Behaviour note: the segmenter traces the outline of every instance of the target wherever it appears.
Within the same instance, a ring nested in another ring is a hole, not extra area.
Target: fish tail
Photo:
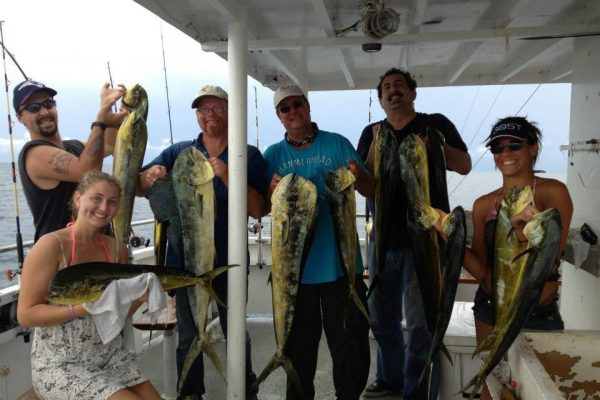
[[[452,357],[449,351],[445,345],[446,344],[442,343],[441,348],[441,350],[443,353],[447,358],[451,365],[453,366],[453,362]]]
[[[197,284],[201,285],[207,289],[210,294],[211,298],[212,298],[223,307],[227,307],[225,303],[218,296],[212,287],[212,282],[214,278],[224,272],[233,267],[239,266],[239,264],[232,264],[216,268],[201,275],[198,280]]]
[[[201,349],[198,341],[198,337],[195,337],[192,343],[189,348],[185,358],[178,384],[178,392],[181,392],[184,382],[185,382],[190,369],[193,363],[196,359],[201,353]]]
[[[462,393],[464,398],[467,394],[469,399],[472,400],[476,397],[480,397],[476,394],[482,386],[484,381],[485,377],[480,374],[478,374],[469,381],[457,394]],[[465,393],[469,388],[473,388],[470,393]]]
[[[361,313],[366,318],[367,322],[370,322],[369,316],[367,311],[363,303],[355,290],[353,290],[351,294],[351,296],[358,309]]]
[[[492,330],[482,341],[476,348],[472,355],[472,359],[483,351],[484,351],[492,347],[496,340],[497,334],[495,330]]]
[[[376,272],[372,280],[367,293],[366,298],[369,299],[374,290],[378,287],[381,279],[381,274],[378,272]],[[383,288],[379,288],[378,290],[383,290]]]
[[[226,384],[227,380],[225,370],[217,354],[206,335],[202,335],[204,336],[200,342],[201,351],[205,353],[211,360],[219,373],[223,378]]]
[[[304,398],[303,390],[300,379],[291,361],[288,357],[284,356],[282,359],[282,365],[287,375],[291,382],[292,386],[296,391],[296,392],[300,398]]]
[[[253,383],[251,387],[251,392],[254,392],[262,382],[264,382],[269,375],[280,366],[283,365],[283,358],[276,353],[272,357],[269,362],[265,367],[258,377]]]

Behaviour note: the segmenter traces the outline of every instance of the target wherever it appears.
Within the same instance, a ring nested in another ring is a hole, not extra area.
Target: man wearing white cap
[[[333,378],[337,399],[358,400],[367,380],[370,361],[368,337],[368,322],[357,307],[348,306],[348,284],[339,258],[331,212],[326,200],[324,177],[329,172],[345,166],[356,176],[356,189],[365,196],[373,195],[374,179],[366,171],[359,155],[348,140],[340,134],[320,130],[311,120],[309,103],[303,91],[295,85],[283,85],[275,92],[274,103],[276,114],[285,128],[284,139],[268,148],[264,155],[268,165],[267,177],[271,178],[270,193],[284,175],[295,173],[310,180],[316,185],[318,194],[318,212],[313,241],[307,257],[298,291],[293,323],[286,352],[298,374],[303,390],[303,400],[315,398],[314,380],[319,342],[324,328],[333,362]],[[362,302],[366,305],[366,287],[362,278],[363,267],[361,257],[356,257],[356,289]],[[288,380],[287,400],[301,398]]]
[[[229,181],[227,161],[228,157],[228,116],[227,112],[228,94],[220,86],[205,85],[190,105],[195,111],[201,131],[197,138],[176,143],[162,151],[154,160],[144,167],[138,182],[138,195],[144,196],[157,179],[164,177],[173,167],[179,153],[184,149],[191,146],[196,148],[204,154],[214,171],[213,185],[216,198],[214,234],[216,251],[215,266],[229,265],[227,258],[228,238],[228,189]],[[265,177],[266,164],[259,150],[252,145],[248,145],[247,167],[248,175],[247,210],[250,216],[257,219],[262,215],[265,207],[264,195],[269,184]],[[186,288],[176,290],[177,302],[178,347],[176,353],[178,372],[180,376],[186,355],[196,335],[196,328],[189,305]],[[203,381],[204,369],[202,357],[198,357],[190,369],[180,394],[180,399],[201,399],[206,390]],[[213,289],[222,301],[227,302],[227,274],[221,274],[213,280]],[[246,334],[246,371],[247,377],[246,388],[249,389],[256,378],[251,365],[250,337]],[[169,246],[166,257],[166,264],[170,266],[182,265],[173,248]],[[218,304],[220,323],[223,331],[227,336],[227,309]],[[256,399],[256,393],[247,393],[247,400]]]
[[[93,170],[101,171],[103,158],[113,153],[116,131],[127,112],[115,114],[111,112],[112,107],[123,94],[125,89],[120,86],[111,90],[109,83],[105,83],[101,91],[101,104],[96,119],[91,125],[91,131],[85,145],[79,140],[62,140],[58,127],[58,114],[54,97],[58,92],[34,80],[27,80],[18,84],[13,90],[13,105],[17,118],[28,130],[31,140],[24,145],[19,155],[18,163],[20,176],[26,199],[31,210],[35,227],[35,242],[44,234],[66,227],[71,218],[70,202],[78,182],[86,172]]]

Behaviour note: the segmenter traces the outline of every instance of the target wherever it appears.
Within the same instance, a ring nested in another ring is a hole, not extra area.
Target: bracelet
[[[95,128],[93,127],[98,127],[103,130],[105,130],[107,128],[107,124],[103,122],[95,121],[96,122],[92,122],[90,130],[91,129]]]
[[[71,320],[75,320],[79,318],[77,316],[76,314],[73,306],[71,305],[69,305],[68,308],[69,315],[71,318]]]

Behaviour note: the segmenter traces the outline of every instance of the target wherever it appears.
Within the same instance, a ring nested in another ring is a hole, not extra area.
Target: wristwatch
[[[100,129],[105,130],[107,127],[106,123],[97,121],[93,122],[92,122],[90,130],[91,129],[93,129],[95,127],[99,127]]]

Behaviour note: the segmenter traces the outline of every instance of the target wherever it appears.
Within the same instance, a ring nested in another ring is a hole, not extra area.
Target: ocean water
[[[448,189],[451,208],[460,205],[467,210],[471,210],[474,200],[478,197],[501,186],[501,175],[496,171],[489,171],[485,172],[475,171],[466,176],[462,176],[452,173],[448,175]],[[0,163],[0,227],[0,248],[16,244],[17,224],[14,189],[11,163]],[[34,231],[32,217],[22,191],[17,171],[17,190],[20,230],[24,242],[33,240]],[[16,250],[0,253],[0,289],[15,283],[7,280],[6,270],[17,270],[18,266]],[[136,196],[132,221],[152,220],[153,216],[147,199]],[[365,199],[357,192],[357,226],[359,237],[365,237]],[[153,242],[153,223],[133,227],[134,234],[152,242]],[[268,216],[262,219],[263,235],[270,236],[270,219]],[[566,182],[566,173],[539,174]],[[256,220],[250,219],[249,225],[254,224]],[[249,232],[249,236],[257,236],[253,233]]]

